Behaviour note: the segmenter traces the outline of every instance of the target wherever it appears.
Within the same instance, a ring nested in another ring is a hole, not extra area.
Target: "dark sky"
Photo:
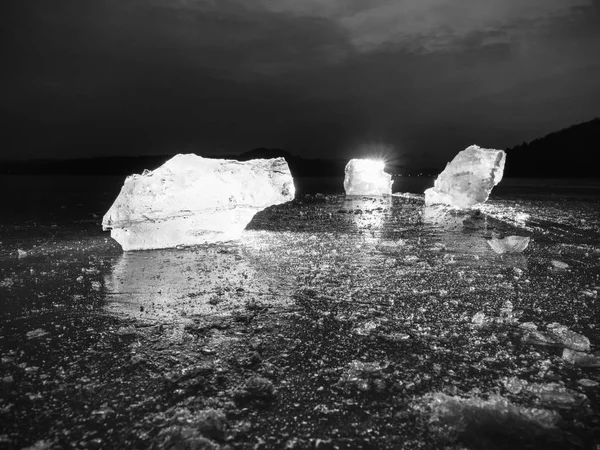
[[[2,158],[77,157],[117,154],[151,154],[193,151],[203,154],[236,153],[259,147],[276,147],[309,157],[328,156],[386,155],[397,162],[446,161],[470,143],[501,149],[600,115],[600,0],[37,0],[3,0],[0,12],[2,48],[0,118],[3,125]]]

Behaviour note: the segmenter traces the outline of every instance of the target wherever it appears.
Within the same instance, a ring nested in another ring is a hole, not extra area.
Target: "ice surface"
[[[176,247],[180,245],[193,245],[237,239],[255,214],[268,206],[284,203],[294,198],[295,188],[289,168],[284,158],[250,160],[246,162],[203,158],[193,154],[179,154],[154,171],[146,171],[141,175],[134,175],[127,177],[119,195],[104,217],[102,224],[104,230],[111,229],[111,235],[125,251]]]
[[[450,162],[436,180],[433,187],[425,191],[425,204],[444,204],[463,209],[470,208],[487,200],[493,187],[499,183],[502,179],[506,155],[503,150],[486,149],[473,145],[458,153],[454,159]]]
[[[385,165],[383,162],[369,159],[352,159],[347,164],[345,170],[344,188],[346,195],[392,195],[392,184],[391,175],[383,171]]]

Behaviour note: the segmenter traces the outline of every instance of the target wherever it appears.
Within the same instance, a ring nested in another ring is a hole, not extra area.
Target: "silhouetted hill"
[[[160,166],[174,155],[155,155],[151,156],[138,156],[134,157],[122,156],[59,160],[42,159],[21,161],[0,161],[0,173],[7,174],[65,175],[127,175],[135,173],[141,173],[146,169],[152,170]],[[258,148],[236,156],[201,155],[209,158],[232,159],[243,161],[259,158],[270,158],[281,157],[285,158],[294,177],[321,176],[343,176],[347,160],[335,159],[308,159],[294,155],[280,149]]]
[[[600,154],[600,117],[595,119],[566,128],[530,142],[521,144],[506,150],[507,155],[504,177],[553,177],[557,178],[568,177],[600,177],[600,173],[595,162]]]

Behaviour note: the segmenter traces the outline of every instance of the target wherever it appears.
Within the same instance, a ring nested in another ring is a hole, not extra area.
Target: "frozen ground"
[[[59,213],[34,221],[3,220],[0,229],[0,448],[227,448],[236,449],[299,448],[596,449],[600,438],[600,298],[600,200],[592,195],[543,195],[534,189],[526,195],[494,197],[479,214],[454,213],[423,206],[423,195],[347,199],[342,195],[303,196],[294,202],[269,209],[256,216],[239,243],[123,254],[91,215],[63,221]],[[497,256],[485,241],[491,237],[515,234],[533,238],[524,254]],[[558,337],[554,322],[566,326]]]

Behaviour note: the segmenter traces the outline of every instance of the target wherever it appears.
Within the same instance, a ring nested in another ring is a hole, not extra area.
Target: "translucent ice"
[[[530,237],[516,236],[508,236],[501,239],[493,238],[487,241],[487,242],[494,251],[499,254],[508,253],[518,253],[522,252],[527,248],[530,241]]]
[[[383,171],[385,164],[381,161],[366,159],[352,159],[347,164],[345,170],[344,188],[346,195],[392,195],[392,184],[391,175]]]
[[[104,230],[111,229],[111,235],[126,251],[175,247],[181,245],[192,245],[237,239],[255,214],[269,206],[293,200],[295,191],[294,183],[288,166],[284,158],[250,160],[246,162],[203,158],[193,154],[179,154],[154,171],[146,171],[141,175],[134,175],[127,177],[119,195],[104,217],[102,224]]]
[[[506,155],[503,150],[486,149],[473,145],[458,153],[454,159],[450,162],[436,180],[433,187],[425,191],[425,204],[444,204],[463,209],[470,208],[487,200],[493,187],[501,181],[504,169]]]

